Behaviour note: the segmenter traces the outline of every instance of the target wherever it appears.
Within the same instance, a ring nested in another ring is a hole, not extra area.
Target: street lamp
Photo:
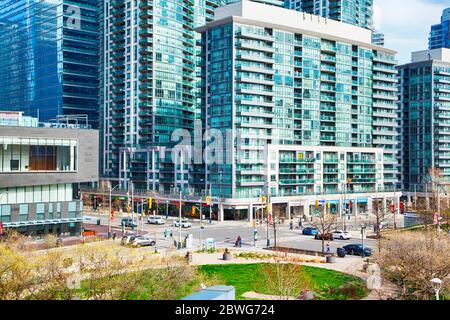
[[[111,188],[111,183],[109,186],[109,210],[108,227],[108,239],[111,238],[111,221],[112,203],[112,191],[121,185],[119,184],[117,185],[113,188]]]
[[[441,288],[442,284],[442,280],[439,279],[439,278],[435,278],[431,280],[432,286],[436,296],[436,300],[439,300],[439,292]]]
[[[361,227],[361,231],[362,247],[362,257],[364,260],[365,255],[364,248],[364,239],[366,227],[367,226],[363,225]]]

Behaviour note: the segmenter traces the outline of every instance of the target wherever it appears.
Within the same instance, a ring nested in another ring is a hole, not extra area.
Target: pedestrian
[[[294,227],[294,224],[292,220],[291,219],[289,226],[289,230],[292,231],[293,231]]]
[[[242,246],[242,239],[240,235],[239,235],[237,239],[237,245],[240,249]]]
[[[303,226],[302,222],[302,218],[300,218],[299,223],[299,228],[302,228]]]
[[[170,238],[173,238],[173,231],[171,229],[170,234]]]
[[[113,241],[115,241],[116,237],[116,232],[114,232],[113,235]]]
[[[168,230],[166,229],[164,229],[164,237],[167,238],[168,234]]]
[[[329,254],[331,253],[331,250],[330,245],[331,244],[327,243],[326,248],[326,253]]]

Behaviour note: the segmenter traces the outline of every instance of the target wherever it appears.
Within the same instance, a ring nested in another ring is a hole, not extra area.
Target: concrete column
[[[219,204],[218,207],[218,220],[219,222],[223,222],[224,220],[224,211],[223,204]]]
[[[428,196],[426,196],[426,209],[429,210],[430,210],[430,197]]]
[[[373,200],[372,198],[368,198],[367,208],[368,212],[369,217],[371,215],[373,215]]]
[[[310,216],[310,205],[308,202],[304,204],[304,215],[308,217]]]
[[[383,211],[386,212],[387,208],[387,200],[385,196],[383,199]]]
[[[354,210],[355,217],[359,216],[359,210],[358,199],[356,198],[355,197]]]
[[[291,207],[290,202],[288,202],[286,208],[286,219],[289,220],[290,220],[291,214]]]
[[[249,222],[253,222],[253,206],[251,202],[250,203],[248,209],[248,220]]]
[[[412,195],[409,193],[407,197],[407,202],[408,206],[412,205]]]

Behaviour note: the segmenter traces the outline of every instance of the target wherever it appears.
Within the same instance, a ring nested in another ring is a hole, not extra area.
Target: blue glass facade
[[[285,7],[287,8],[309,13],[327,18],[373,30],[373,0],[293,0],[285,0]]]
[[[432,26],[429,38],[429,49],[450,48],[450,8],[448,8],[443,11],[442,19],[441,17],[441,23]]]
[[[373,192],[377,190],[394,190],[398,182],[397,135],[398,120],[396,110],[396,64],[394,52],[370,45],[370,31],[365,45],[356,44],[351,40],[345,41],[326,34],[316,36],[303,31],[280,27],[284,12],[279,11],[274,21],[258,20],[251,15],[251,9],[263,9],[255,5],[244,10],[243,21],[229,22],[225,19],[201,29],[203,33],[204,59],[203,78],[207,80],[203,107],[207,126],[223,132],[224,146],[228,145],[226,130],[232,129],[233,149],[225,152],[232,152],[232,163],[209,165],[208,171],[213,195],[226,198],[257,198],[268,183],[266,169],[267,156],[263,147],[271,145],[316,147],[369,149],[375,147],[383,150],[381,170],[374,173],[374,167],[361,169],[348,177],[355,183],[368,184],[351,186],[353,192]],[[280,189],[278,196],[301,194],[339,193],[337,178],[326,186],[318,185],[310,175],[315,172],[296,172],[298,183],[289,182],[287,187]],[[383,179],[380,189],[373,186],[378,179]],[[240,138],[242,144],[238,145],[236,136]],[[371,167],[375,164],[372,158]]]
[[[429,60],[426,54],[421,61],[416,61],[399,67],[401,96],[400,105],[402,121],[402,179],[404,191],[417,191],[425,192],[429,177],[429,170],[433,168],[438,169],[441,174],[440,180],[446,184],[450,183],[450,61],[441,61],[437,59]]]
[[[1,108],[5,110],[22,111],[29,115],[38,116],[41,121],[53,120],[59,115],[87,115],[93,128],[98,126],[99,73],[99,37],[98,0],[53,1],[37,0],[5,0],[0,5],[0,94],[2,98]]]
[[[194,120],[200,116],[197,108],[200,90],[199,47],[196,42],[201,39],[194,29],[212,20],[215,8],[223,4],[223,0],[187,0],[151,1],[147,0],[131,1],[105,1],[103,8],[103,40],[105,49],[103,77],[102,110],[104,117],[102,128],[104,135],[104,151],[102,164],[104,175],[116,179],[126,185],[131,181],[143,188],[148,187],[149,179],[158,181],[153,184],[156,189],[165,187],[165,191],[173,185],[180,185],[193,178],[188,174],[186,165],[181,169],[173,164],[170,157],[158,164],[158,173],[148,173],[156,167],[151,163],[153,155],[149,156],[147,148],[164,146],[169,148],[175,144],[171,139],[172,133],[179,128],[191,132],[194,128]]]

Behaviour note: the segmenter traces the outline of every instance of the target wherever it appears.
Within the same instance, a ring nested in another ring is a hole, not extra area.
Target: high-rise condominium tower
[[[432,26],[429,38],[429,49],[450,48],[450,8],[446,8],[443,12],[441,19],[441,23]]]
[[[99,90],[99,0],[5,0],[0,2],[0,106],[1,110],[21,111],[30,116],[39,116],[39,120],[43,121],[54,119],[59,115],[81,115],[88,116],[89,121],[95,128],[98,124]]]
[[[373,199],[391,196],[398,184],[398,171],[397,146],[398,142],[397,85],[395,52],[372,44],[370,30],[282,8],[277,8],[243,0],[239,5],[221,7],[216,12],[215,21],[201,28],[203,49],[203,78],[207,80],[202,100],[206,126],[221,132],[224,140],[226,160],[208,164],[207,171],[208,182],[212,185],[212,194],[225,200],[225,214],[232,215],[239,211],[251,216],[262,194],[269,195],[278,208],[302,207],[306,213],[314,201],[331,201],[334,210],[339,209],[343,193],[348,193],[359,212],[370,212]]]
[[[201,179],[185,164],[175,165],[169,155],[165,158],[166,152],[176,143],[171,140],[172,133],[179,128],[192,133],[195,118],[199,116],[196,112],[198,94],[200,82],[197,60],[199,48],[196,43],[199,37],[193,29],[212,20],[215,8],[222,4],[222,0],[127,0],[123,1],[105,0],[103,8],[103,40],[104,53],[102,59],[102,110],[103,152],[101,165],[103,175],[118,181],[122,186],[128,186],[131,181],[137,188],[158,190],[167,192],[173,187],[186,188]]]
[[[373,29],[373,0],[293,0],[285,0],[285,7],[291,9],[316,15],[342,22],[347,23],[371,30]]]
[[[442,49],[414,52],[412,56],[412,62],[398,67],[399,71],[399,102],[401,115],[402,129],[401,157],[402,161],[402,183],[405,191],[425,192],[430,178],[429,169],[439,169],[442,179],[446,184],[450,184],[450,49]]]

